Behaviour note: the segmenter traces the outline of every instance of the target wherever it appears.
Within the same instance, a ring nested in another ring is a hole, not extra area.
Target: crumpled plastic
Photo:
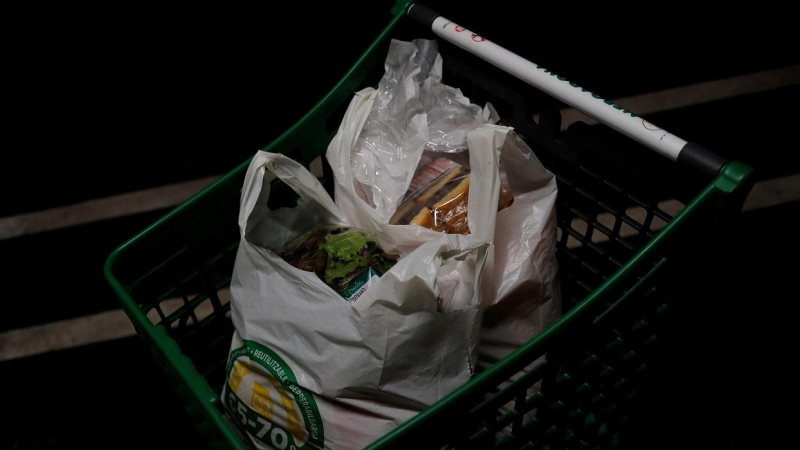
[[[436,41],[418,39],[411,42],[392,40],[385,64],[385,73],[378,86],[376,98],[351,155],[351,162],[356,192],[366,202],[386,217],[390,217],[396,209],[405,193],[424,150],[440,152],[459,152],[467,149],[467,133],[485,123],[495,123],[500,119],[490,103],[483,108],[470,102],[460,90],[442,83],[442,61]]]

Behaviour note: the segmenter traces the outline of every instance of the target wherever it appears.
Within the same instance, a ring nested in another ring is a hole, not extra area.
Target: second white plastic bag
[[[561,315],[561,305],[556,254],[556,206],[557,188],[554,175],[545,168],[525,142],[508,127],[474,123],[474,129],[468,133],[466,142],[472,171],[484,170],[482,163],[472,163],[473,159],[486,160],[488,155],[494,155],[504,167],[506,179],[515,199],[511,206],[496,213],[496,220],[484,220],[474,205],[481,204],[481,211],[487,211],[497,204],[498,177],[490,176],[472,177],[469,188],[469,228],[472,234],[481,240],[493,243],[490,267],[485,285],[492,286],[483,300],[486,311],[481,337],[481,359],[488,364],[498,361],[540,332]],[[393,234],[395,247],[410,251],[442,234],[424,227],[405,225],[386,225],[394,209],[382,210],[368,203],[359,192],[360,181],[354,175],[365,156],[353,157],[354,153],[373,153],[376,160],[382,151],[377,145],[363,147],[360,136],[381,92],[368,88],[354,94],[338,132],[328,147],[326,156],[334,174],[336,204],[357,227],[370,230],[390,230]],[[397,178],[388,179],[392,192],[406,192],[425,142],[413,144],[413,159],[406,154],[397,165],[406,167],[405,184],[400,184]],[[386,184],[373,185],[373,192],[386,192]]]

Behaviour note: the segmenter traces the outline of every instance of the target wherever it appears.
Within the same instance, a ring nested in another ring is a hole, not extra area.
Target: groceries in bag
[[[328,227],[311,231],[301,236],[287,246],[281,257],[293,266],[301,270],[313,272],[346,300],[353,301],[360,297],[370,286],[372,278],[381,276],[397,262],[399,255],[385,253],[374,238],[360,231],[337,227]]]
[[[468,215],[468,204],[470,173],[468,168],[446,157],[440,157],[417,171],[402,202],[390,220],[390,224],[408,224],[417,225],[443,232],[457,234],[469,234]],[[505,209],[513,203],[513,195],[507,183],[501,183],[498,211]]]

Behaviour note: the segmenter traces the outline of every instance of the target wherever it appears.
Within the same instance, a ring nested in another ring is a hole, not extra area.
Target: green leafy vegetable
[[[350,261],[358,255],[361,250],[367,248],[367,239],[363,233],[355,231],[351,231],[337,234],[328,234],[325,238],[325,242],[319,247],[327,252],[329,256],[344,261]]]
[[[313,271],[327,284],[340,293],[350,288],[355,279],[367,270],[371,270],[380,276],[390,269],[398,260],[398,255],[384,253],[376,241],[367,237],[363,232],[338,228],[323,228],[305,234],[294,241],[286,247],[286,251],[281,256],[290,264],[302,270]]]

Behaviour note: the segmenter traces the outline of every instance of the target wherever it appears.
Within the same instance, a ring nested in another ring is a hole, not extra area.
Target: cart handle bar
[[[591,92],[539,65],[527,60],[443,17],[429,8],[419,4],[412,4],[407,11],[408,17],[432,30],[434,34],[473,54],[565,103],[681,165],[688,166],[709,176],[715,176],[727,162],[727,160],[697,144],[688,142],[658,127],[633,113]]]

